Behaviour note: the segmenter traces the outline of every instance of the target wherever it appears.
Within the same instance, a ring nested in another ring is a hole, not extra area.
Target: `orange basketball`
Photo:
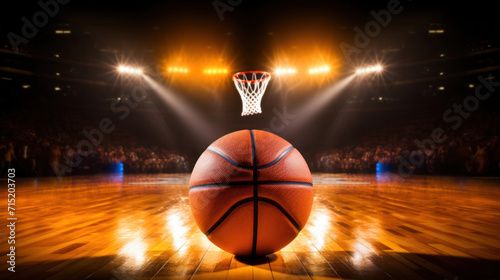
[[[268,132],[257,130],[242,130],[225,135],[214,142],[202,153],[195,166],[190,179],[189,199],[192,213],[200,230],[216,245],[227,252],[243,256],[261,256],[278,251],[294,239],[307,222],[313,204],[313,188],[311,174],[306,162],[298,150],[285,140],[278,136]]]

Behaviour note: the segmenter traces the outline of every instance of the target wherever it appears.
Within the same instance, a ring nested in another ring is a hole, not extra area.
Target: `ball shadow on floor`
[[[235,259],[238,261],[251,266],[259,265],[272,262],[277,259],[277,257],[274,253],[269,255],[261,256],[250,257],[242,256],[235,256]]]

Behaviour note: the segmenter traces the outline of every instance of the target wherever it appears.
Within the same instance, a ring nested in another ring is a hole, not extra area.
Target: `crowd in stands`
[[[45,119],[28,114],[2,113],[1,117],[3,121],[0,125],[0,165],[2,176],[6,174],[8,168],[16,168],[16,176],[32,177],[37,176],[44,176],[92,174],[109,171],[122,171],[126,173],[170,173],[189,172],[189,166],[186,156],[175,153],[163,147],[142,144],[125,130],[117,130],[103,138],[101,142],[88,151],[85,145],[78,145],[80,141],[87,139],[81,132],[83,128],[92,129],[89,121],[78,117],[53,118]],[[117,165],[123,170],[116,170]]]
[[[372,132],[348,145],[342,146],[317,154],[314,169],[318,171],[337,173],[371,173],[387,171],[405,174],[439,174],[462,175],[500,175],[500,118],[498,114],[478,114],[473,119],[465,121],[461,126],[455,129],[441,119],[421,118],[410,120],[402,120],[379,127],[373,128]],[[444,130],[442,143],[433,145],[427,140],[425,147],[421,144],[424,139],[432,139],[432,131],[438,127]]]
[[[317,154],[315,159],[310,162],[312,171],[335,173],[371,173],[386,171],[410,174],[490,175],[500,175],[500,114],[484,114],[478,113],[455,129],[441,119],[424,118],[404,119],[373,128],[361,138],[350,141],[348,145],[341,145]],[[92,174],[109,171],[116,171],[117,166],[125,173],[171,173],[190,172],[190,166],[186,156],[156,145],[145,144],[125,129],[118,129],[105,137],[88,152],[77,144],[85,138],[82,133],[82,128],[93,129],[89,124],[98,122],[75,116],[54,119],[31,115],[27,113],[0,113],[0,117],[3,121],[0,125],[0,169],[3,177],[9,168],[15,167],[17,176],[42,176]],[[444,132],[442,143],[429,144],[428,140],[424,146],[418,144],[427,139],[432,139],[432,131],[437,128],[442,128]]]

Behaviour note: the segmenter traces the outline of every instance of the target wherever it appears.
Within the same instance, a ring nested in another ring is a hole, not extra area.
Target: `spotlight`
[[[368,67],[362,68],[360,68],[355,71],[356,74],[366,74],[370,73],[381,72],[383,71],[383,67],[380,65],[377,65]]]
[[[189,71],[189,69],[188,68],[180,67],[168,67],[168,72],[171,73],[188,73]]]
[[[208,74],[227,74],[228,72],[227,68],[215,68],[211,69],[207,69],[203,70],[203,73]]]
[[[277,69],[276,69],[275,73],[278,75],[287,75],[294,74],[296,73],[296,69],[292,68],[279,68]]]
[[[311,68],[309,69],[309,73],[312,74],[323,74],[329,72],[330,72],[330,67],[328,66],[319,66],[321,67]]]
[[[125,74],[130,74],[141,75],[143,74],[143,70],[139,68],[136,68],[128,66],[120,65],[118,68],[118,72]]]

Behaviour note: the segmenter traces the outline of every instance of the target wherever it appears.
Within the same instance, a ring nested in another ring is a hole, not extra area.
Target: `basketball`
[[[313,200],[313,188],[311,174],[307,164],[300,152],[284,139],[274,134],[259,130],[241,130],[226,135],[213,142],[201,155],[195,165],[190,180],[189,199],[192,213],[199,228],[213,244],[230,253],[242,256],[263,256],[280,250],[292,241],[306,224],[311,211]]]

